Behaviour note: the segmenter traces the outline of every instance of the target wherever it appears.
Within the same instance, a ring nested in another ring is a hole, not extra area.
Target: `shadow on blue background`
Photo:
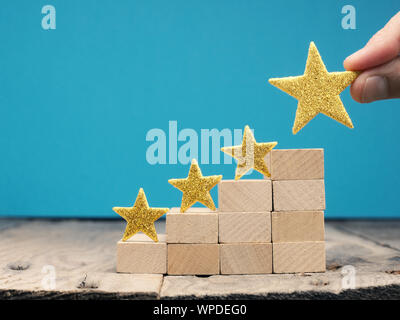
[[[168,178],[186,177],[190,165],[150,165],[146,160],[146,133],[155,127],[168,131],[168,120],[177,120],[179,129],[192,128],[199,132],[203,128],[242,128],[247,124],[254,128],[257,141],[279,141],[278,148],[325,148],[327,217],[400,217],[399,187],[399,101],[386,101],[363,105],[352,100],[347,89],[341,96],[356,128],[352,130],[322,115],[317,116],[296,137],[290,133],[298,101],[267,83],[268,78],[303,74],[309,42],[315,42],[329,71],[341,71],[344,58],[359,48],[398,11],[397,1],[366,2],[352,1],[357,13],[357,30],[344,30],[341,25],[343,1],[121,1],[7,1],[2,2],[0,13],[0,38],[2,46],[0,53],[0,143],[2,151],[0,162],[0,214],[7,216],[50,216],[115,217],[112,206],[132,206],[140,186],[144,188],[151,206],[179,206],[182,194],[167,183]],[[57,29],[44,31],[41,26],[41,7],[50,3],[56,7]],[[202,165],[203,174],[223,174],[224,178],[233,178],[235,165]],[[250,177],[261,178],[261,174],[255,173]]]

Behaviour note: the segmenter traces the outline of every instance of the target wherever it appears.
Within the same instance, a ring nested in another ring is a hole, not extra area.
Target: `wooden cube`
[[[259,212],[255,213],[245,212],[235,212],[231,213],[223,212],[219,212],[219,243],[236,243],[267,242],[271,242],[271,212]]]
[[[272,187],[271,180],[262,179],[256,180],[222,180],[218,185],[219,211],[222,212],[272,212]]]
[[[275,149],[271,151],[271,176],[272,180],[307,180],[324,179],[324,149]]]
[[[167,243],[218,243],[218,213],[207,208],[189,208],[185,213],[180,213],[180,208],[173,208],[166,214],[166,223]]]
[[[272,273],[272,243],[252,243],[250,244],[240,243],[234,244],[220,244],[221,274],[265,274]]]
[[[168,244],[168,274],[173,275],[208,275],[219,274],[219,244]]]
[[[325,246],[325,241],[312,241],[308,242],[289,242],[273,243],[273,273],[292,273],[315,272],[325,272],[326,267]]]
[[[289,211],[287,212],[272,212],[272,242],[291,242],[314,241],[324,241],[324,211]]]
[[[167,245],[165,241],[165,235],[161,234],[158,235],[159,242],[154,242],[144,234],[135,234],[133,237],[126,241],[119,241],[117,244],[117,249],[116,266],[117,272],[124,273],[134,273],[157,274],[165,274],[167,271]]]
[[[285,180],[281,181],[273,181],[273,191],[274,211],[316,211],[325,210],[325,191],[324,180]]]

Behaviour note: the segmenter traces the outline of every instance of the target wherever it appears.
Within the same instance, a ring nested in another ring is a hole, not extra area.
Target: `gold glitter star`
[[[277,142],[257,143],[252,132],[246,124],[244,131],[242,145],[230,147],[224,147],[220,149],[224,152],[228,154],[238,160],[235,176],[235,180],[239,179],[248,171],[253,168],[264,175],[270,177],[271,175],[269,171],[265,162],[265,157],[277,144]]]
[[[183,192],[182,200],[181,205],[180,212],[184,212],[194,204],[198,201],[212,210],[216,210],[214,203],[209,191],[222,179],[222,175],[208,176],[204,177],[196,160],[193,158],[189,172],[188,177],[183,179],[171,179],[167,181],[175,187]]]
[[[128,222],[124,233],[122,241],[126,241],[127,240],[138,232],[141,231],[151,238],[153,241],[158,242],[158,238],[154,224],[154,222],[167,212],[170,209],[166,208],[150,208],[147,201],[146,196],[142,188],[140,188],[137,198],[133,207],[114,207],[113,210]]]
[[[295,77],[277,78],[268,79],[270,83],[298,100],[298,106],[292,133],[295,134],[300,130],[312,119],[318,114],[322,113],[341,123],[350,128],[354,128],[352,122],[344,107],[339,95],[342,91],[356,79],[358,73],[353,71],[337,72],[328,72],[314,43],[315,42],[311,42],[309,48],[308,56],[304,75]]]

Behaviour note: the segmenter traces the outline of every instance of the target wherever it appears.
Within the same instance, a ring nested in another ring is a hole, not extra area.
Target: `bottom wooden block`
[[[325,247],[325,241],[311,241],[307,242],[289,242],[273,243],[273,273],[291,273],[314,272],[325,272],[326,268]]]
[[[168,244],[168,274],[175,275],[208,275],[219,274],[219,244]]]
[[[265,274],[272,273],[272,243],[239,243],[235,244],[220,244],[221,274]]]
[[[117,272],[126,273],[165,274],[167,270],[167,247],[165,235],[161,234],[158,235],[159,242],[154,242],[144,234],[137,234],[125,242],[119,241],[117,244],[117,261],[116,266]]]

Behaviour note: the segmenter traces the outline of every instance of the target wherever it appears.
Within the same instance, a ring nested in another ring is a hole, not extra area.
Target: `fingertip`
[[[364,48],[362,48],[349,56],[344,60],[343,64],[344,68],[348,71],[355,71],[362,70],[364,69],[364,65],[365,55]]]
[[[350,93],[352,97],[356,102],[361,103],[362,103],[362,95],[363,85],[363,81],[362,79],[360,80],[357,78],[352,84],[350,88]]]
[[[352,55],[348,56],[343,62],[343,65],[344,69],[348,71],[352,71]]]

